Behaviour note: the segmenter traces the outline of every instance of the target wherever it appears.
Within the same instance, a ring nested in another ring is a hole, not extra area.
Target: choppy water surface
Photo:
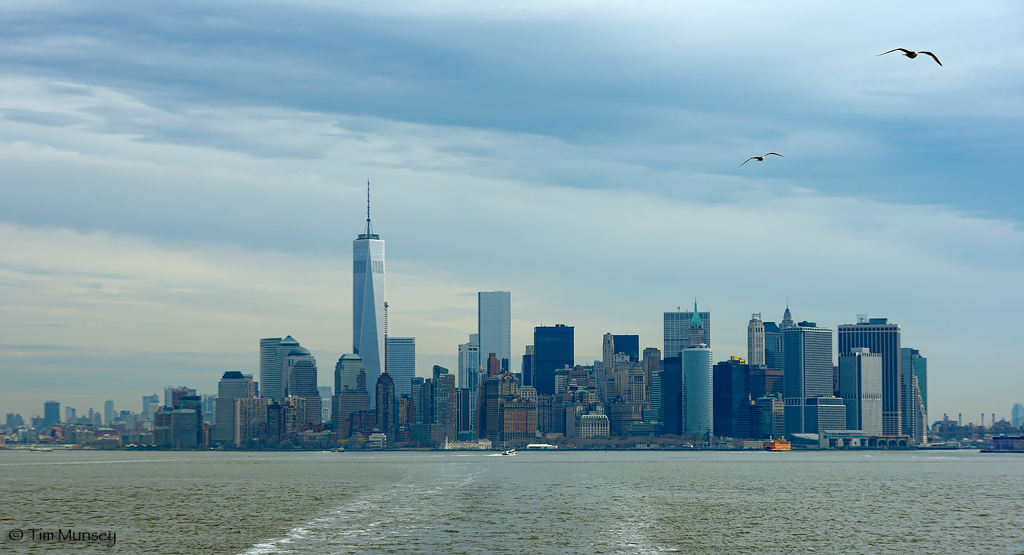
[[[43,453],[0,451],[0,553],[183,553],[265,554],[286,553],[835,553],[1024,553],[1024,455],[989,455],[972,452],[555,452],[522,452],[513,457],[470,452],[328,453],[157,453],[62,451]],[[116,532],[118,543],[11,540],[10,530]]]

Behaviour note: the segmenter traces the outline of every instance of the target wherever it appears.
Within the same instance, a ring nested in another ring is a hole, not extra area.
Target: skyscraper
[[[432,383],[433,390],[432,401],[432,423],[442,426],[442,437],[453,441],[457,439],[456,398],[456,377],[449,373],[448,369],[435,364],[432,369],[433,378]]]
[[[713,432],[713,404],[711,350],[703,344],[695,344],[682,351],[683,373],[683,388],[684,392],[683,401],[685,432],[689,434],[707,434]]]
[[[773,322],[762,322],[764,329],[764,365],[768,368],[781,371],[783,367],[783,349],[782,332],[778,325]]]
[[[475,390],[477,387],[480,368],[479,334],[470,334],[468,343],[458,345],[458,380],[459,388]]]
[[[304,398],[307,411],[305,422],[311,421],[315,424],[319,424],[321,416],[321,402],[317,388],[318,379],[316,361],[307,349],[299,346],[289,352],[285,364],[288,377],[288,396]]]
[[[788,301],[784,314],[783,318],[779,326],[780,330],[784,330],[792,328],[798,325],[793,321],[790,309],[789,310]]]
[[[114,404],[114,400],[106,400],[104,404],[104,425],[109,426],[113,423],[115,417]]]
[[[574,367],[574,327],[561,324],[553,326],[535,326],[534,343],[533,376],[533,386],[539,395],[555,395],[555,371],[566,366]]]
[[[481,360],[486,360],[489,353],[494,353],[499,361],[504,360],[511,360],[511,330],[510,307],[510,291],[494,291],[492,292],[478,292],[478,332],[479,348]]]
[[[747,363],[750,365],[765,365],[765,326],[761,318],[761,313],[754,313],[748,325],[747,336]]]
[[[411,380],[415,376],[416,354],[415,337],[386,337],[387,347],[386,353],[387,359],[387,369],[394,383],[395,393],[395,398],[411,394]]]
[[[262,338],[259,344],[260,351],[259,369],[261,396],[272,399],[276,402],[280,402],[284,398],[283,391],[284,387],[281,374],[281,366],[277,358],[277,350],[282,338]]]
[[[159,407],[159,396],[152,394],[154,395],[143,396],[142,401],[142,409],[141,413],[145,419],[151,420],[154,414]]]
[[[663,433],[673,435],[681,435],[685,432],[683,406],[683,362],[681,356],[663,358],[662,383],[662,388],[664,423]]]
[[[523,385],[533,387],[533,373],[534,345],[527,345],[525,348],[525,352],[522,358],[522,367],[521,365],[522,381]]]
[[[44,403],[44,412],[43,427],[47,428],[60,423],[60,403],[51,400]]]
[[[465,430],[468,437],[475,437],[477,412],[474,408],[478,405],[481,370],[481,363],[479,347],[479,334],[469,334],[469,342],[459,345],[457,378],[459,389],[465,391],[465,401],[470,408],[460,414],[460,418],[467,419]],[[524,372],[524,381],[527,376]]]
[[[888,323],[886,318],[869,318],[861,316],[857,324],[846,324],[838,326],[838,336],[839,354],[850,353],[853,348],[863,347],[869,348],[872,353],[879,353],[882,357],[883,371],[882,375],[883,385],[882,399],[883,405],[883,435],[900,435],[904,433],[903,425],[900,363],[901,335],[900,325]]]
[[[213,441],[222,443],[233,442],[235,438],[235,416],[236,412],[235,405],[235,399],[244,399],[255,397],[255,387],[251,375],[247,376],[237,371],[227,371],[223,375],[218,385],[218,398],[216,406],[215,425],[213,433]]]
[[[385,438],[386,446],[394,443],[397,439],[397,415],[395,391],[395,383],[389,373],[384,373],[378,379],[376,385],[376,396],[377,401],[376,410],[376,421],[378,429],[385,434]]]
[[[737,438],[747,438],[752,437],[750,430],[750,407],[749,367],[742,358],[732,356],[730,360],[717,363],[713,368],[713,423],[715,435]]]
[[[829,328],[819,327],[813,322],[801,322],[795,326],[783,328],[784,346],[784,377],[785,429],[787,434],[800,433],[817,433],[817,414],[808,414],[817,410],[817,399],[821,397],[832,397],[833,390],[832,337],[833,330]],[[839,409],[842,413],[842,421],[845,425],[845,409],[840,405]],[[843,424],[833,429],[843,429]]]
[[[644,369],[645,377],[645,382],[650,385],[651,389],[650,396],[650,408],[658,408],[658,416],[657,421],[662,422],[662,412],[660,392],[661,384],[659,375],[657,385],[659,389],[658,406],[655,407],[655,401],[653,388],[655,387],[654,375],[661,373],[661,366],[662,362],[660,349],[649,347],[643,350],[642,357],[642,365]]]
[[[288,371],[286,362],[288,356],[291,351],[301,345],[292,336],[288,335],[278,343],[276,350],[275,358],[272,364],[272,371],[268,371],[268,377],[272,379],[272,383],[276,382],[280,383],[273,395],[280,393],[280,399],[266,395],[262,395],[279,403],[283,401],[288,394],[287,389],[289,381]]]
[[[628,356],[630,361],[636,361],[640,360],[639,341],[639,335],[612,335],[613,354],[624,354]]]
[[[917,349],[900,347],[900,356],[901,410],[903,417],[903,434],[913,437],[915,443],[923,443],[921,435],[925,430],[919,426],[919,421],[927,422],[927,359],[921,356]],[[921,401],[920,409],[916,401],[919,397]]]
[[[335,368],[334,394],[332,398],[331,414],[335,432],[342,438],[348,438],[350,415],[355,412],[366,411],[369,406],[369,396],[367,389],[365,368],[359,355],[353,354],[345,354],[340,357]]]
[[[1015,403],[1011,410],[1011,423],[1013,427],[1017,428],[1021,428],[1024,424],[1024,404],[1020,403]]]
[[[367,217],[365,229],[353,242],[353,352],[360,355],[365,366],[367,384],[375,384],[382,371],[382,364],[385,360],[384,322],[385,258],[384,242],[373,232],[370,219],[369,181],[367,187]],[[371,406],[374,406],[375,386],[369,391]]]
[[[690,345],[690,325],[695,312],[686,311],[664,312],[664,350],[663,354],[665,358],[677,356],[681,356],[682,351]],[[702,322],[702,341],[708,348],[712,346],[710,312],[700,312],[696,314]]]
[[[335,377],[334,394],[336,395],[345,390],[350,390],[354,391],[358,390],[359,378],[361,372],[363,376],[365,380],[365,367],[360,355],[348,353],[341,356],[336,364],[335,371]],[[365,382],[362,389],[365,390]]]
[[[331,386],[317,386],[317,390],[321,405],[321,422],[331,422],[331,412],[333,408],[332,400],[333,396]]]
[[[872,436],[882,435],[882,358],[879,353],[871,353],[869,348],[853,348],[850,353],[839,354],[840,394],[846,408],[846,428],[850,430],[861,430]]]

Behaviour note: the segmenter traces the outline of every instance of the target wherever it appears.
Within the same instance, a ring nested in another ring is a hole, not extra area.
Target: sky
[[[0,414],[40,415],[48,398],[84,412],[112,398],[117,410],[141,411],[141,396],[181,384],[212,395],[224,370],[258,374],[258,339],[292,335],[317,357],[321,385],[332,385],[334,361],[351,348],[351,242],[366,224],[366,181],[371,183],[373,229],[386,243],[390,335],[416,337],[418,374],[427,376],[433,363],[455,368],[457,347],[476,331],[476,291],[511,290],[513,357],[523,353],[535,325],[575,325],[577,364],[599,360],[604,333],[639,334],[641,347],[662,347],[662,313],[693,304],[712,313],[714,360],[746,355],[746,326],[753,312],[778,322],[788,302],[795,318],[834,328],[867,313],[902,325],[902,343],[928,357],[928,418],[1008,418],[1013,403],[1024,402],[1021,310],[1024,306],[1024,190],[1018,152],[1024,141],[1024,6],[1018,2],[809,3],[568,2],[210,2],[140,3],[7,0],[0,8]],[[928,58],[879,53],[898,47],[934,51],[943,65]],[[761,163],[744,159],[777,151]]]

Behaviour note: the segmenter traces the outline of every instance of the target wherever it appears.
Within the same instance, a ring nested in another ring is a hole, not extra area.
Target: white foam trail
[[[412,499],[418,497],[434,498],[450,490],[463,487],[473,482],[485,469],[478,469],[472,473],[452,476],[434,476],[434,483],[423,483],[423,475],[412,474],[407,484],[395,484],[378,494],[351,502],[324,515],[294,527],[282,537],[268,539],[254,545],[242,554],[247,555],[265,555],[317,551],[310,548],[310,543],[330,544],[331,550],[337,550],[336,540],[340,538],[349,538],[356,540],[379,529],[400,530],[400,526],[394,526],[397,516],[391,513],[381,514],[381,507],[394,507],[396,498],[406,504]],[[376,519],[351,526],[360,519],[372,514]],[[442,483],[437,483],[437,479],[446,480]],[[445,478],[452,478],[451,483]],[[459,470],[465,469],[459,465]]]

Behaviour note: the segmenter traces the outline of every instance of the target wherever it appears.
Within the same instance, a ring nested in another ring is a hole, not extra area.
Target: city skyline
[[[318,385],[315,357],[290,336],[282,340],[280,338],[265,338],[259,340],[259,377],[266,378],[269,376],[270,387],[265,387],[261,391],[252,374],[244,376],[258,396],[269,400],[268,403],[280,403],[274,385],[283,378],[289,384],[286,388],[288,398],[301,397],[310,419],[318,418],[321,413],[326,414],[325,420],[330,420],[333,404],[337,402],[337,393],[332,396],[332,387],[329,385]],[[685,428],[696,426],[695,415],[700,415],[699,419],[711,419],[711,405],[702,405],[702,402],[693,400],[704,396],[708,402],[711,396],[711,365],[715,362],[710,350],[705,347],[705,327],[700,314],[704,314],[704,319],[711,320],[708,312],[689,312],[689,348],[681,353],[681,374],[688,376],[680,382],[699,389],[700,394],[693,398],[683,396],[691,402],[684,401],[688,414],[681,416]],[[915,428],[920,417],[921,426],[928,427],[926,412],[927,407],[927,359],[917,349],[901,348],[899,357],[904,367],[903,370],[913,390],[910,397],[904,397],[900,403],[908,403],[907,410],[917,417],[904,418],[904,433],[912,437],[921,437],[921,430]],[[399,391],[402,386],[389,376],[394,397],[408,396],[412,393],[414,377],[415,338],[388,338],[388,364],[403,377],[399,380],[403,384],[408,384],[409,391]],[[632,364],[639,364],[639,335],[624,335],[605,334],[603,341],[603,357],[606,366],[598,370],[601,360],[594,360],[593,366],[583,364],[597,372],[594,375],[600,383],[612,371],[607,364],[619,364],[608,361],[624,357],[622,361],[632,361]],[[355,387],[369,400],[371,384],[365,383],[365,369],[361,358],[356,354],[341,355],[334,374],[334,393]],[[838,373],[835,378],[834,392],[837,398],[861,399],[859,385],[851,396],[851,386],[840,386],[846,378],[839,378],[843,373],[844,357],[851,352],[859,352],[862,349],[850,347],[849,333],[845,341],[841,332],[837,364],[834,367]],[[197,390],[186,386],[164,386],[164,400],[163,406],[154,400],[159,398],[157,395],[143,396],[143,416],[156,410],[157,408],[177,406],[176,399],[179,395],[197,395]],[[753,380],[773,379],[769,377],[775,372],[780,380],[784,370],[752,363],[750,379],[752,383],[750,390],[754,399],[763,394],[767,383],[753,387]],[[848,329],[879,330],[879,329],[894,330],[898,344],[899,325],[888,324],[886,318],[867,318],[866,315],[858,315],[858,325],[839,326]],[[458,380],[462,379],[465,352],[463,350],[467,345],[459,345],[459,372],[448,375],[448,370],[435,364],[431,369],[435,382],[440,368],[451,380],[451,387],[459,387]],[[808,325],[812,329],[831,332],[828,328],[815,328],[815,322],[793,322],[789,308],[787,308],[782,322],[782,330],[799,331]],[[648,354],[655,355],[655,362],[660,361],[660,350],[653,347],[644,348],[644,384],[650,384],[656,366],[648,368]],[[515,372],[507,368],[492,353],[488,362],[489,369],[480,366],[480,376],[486,376],[489,372]],[[535,339],[536,344],[541,330],[548,334],[562,329],[568,331],[568,343],[572,344],[572,326],[557,325],[553,327],[535,327]],[[678,326],[665,326],[665,342],[678,343]],[[102,422],[108,423],[114,413],[113,400],[105,400]],[[803,355],[799,355],[791,361],[796,363],[794,375],[803,375]],[[696,347],[703,349],[703,358],[695,366],[690,356],[697,352],[690,351]],[[720,365],[746,364],[740,356],[730,355],[730,361],[720,361]],[[75,411],[78,409],[69,406],[65,407],[67,423],[77,419]],[[702,433],[710,430],[710,420],[700,424],[701,428],[688,430],[692,433]],[[552,358],[551,354],[563,349],[560,347],[552,349],[552,346],[544,345],[542,352],[549,351],[551,353],[540,358]],[[194,398],[197,400],[202,399],[204,404],[209,400],[215,401],[218,395],[208,395],[208,393]],[[533,374],[520,376],[521,385],[530,385]],[[101,414],[90,407],[87,418],[90,421]],[[358,370],[361,370],[363,387],[356,387]],[[346,371],[342,363],[356,361],[355,366]],[[658,393],[646,392],[661,398],[661,381],[656,386]],[[562,361],[566,368],[575,363],[569,357]],[[467,399],[475,398],[473,385],[467,392]],[[476,349],[476,334],[470,335],[470,344]],[[526,348],[532,360],[535,344]],[[762,357],[763,353],[776,347],[767,347],[761,342]],[[49,400],[43,406],[49,407],[60,402]],[[225,372],[225,377],[231,375],[242,376],[240,372]],[[822,362],[827,355],[822,351],[817,356]],[[880,393],[875,396],[880,404],[884,396]],[[866,343],[878,347],[877,340],[871,340]],[[531,365],[529,372],[538,372],[536,365]],[[774,322],[766,322],[773,329],[778,329]],[[7,413],[9,417],[16,415],[23,418],[20,413]],[[918,403],[920,408],[911,408],[909,404]],[[797,384],[802,378],[790,385],[803,389]],[[751,321],[760,323],[763,329],[764,324],[760,319]],[[886,435],[900,435],[890,430]],[[802,351],[802,347],[791,352],[793,354]],[[278,372],[268,371],[269,368],[278,368]],[[748,356],[751,355],[750,344],[748,340]],[[565,350],[562,357],[566,357],[570,351]],[[223,379],[218,386],[219,391],[223,386]],[[872,399],[870,391],[863,393]],[[821,391],[814,392],[814,396],[823,394]],[[873,356],[883,356],[881,353],[872,353]],[[923,389],[918,389],[919,384],[925,385]],[[997,421],[994,413],[991,422]],[[558,368],[558,362],[550,368]],[[718,364],[715,365],[715,373],[718,372]],[[751,333],[748,325],[748,339]],[[1014,411],[1020,404],[1014,404]],[[629,394],[636,398],[635,392]],[[870,352],[870,349],[864,349],[864,352]],[[756,365],[759,369],[754,371]]]
[[[662,315],[697,299],[714,315],[714,363],[744,354],[750,314],[778,323],[787,298],[796,318],[834,329],[866,312],[902,325],[902,342],[928,358],[929,421],[949,415],[1005,414],[1024,396],[1016,307],[1024,302],[1024,204],[1012,153],[1024,129],[1018,85],[1021,8],[1011,3],[971,7],[951,3],[927,13],[881,3],[892,17],[880,22],[870,9],[782,3],[768,7],[572,5],[555,2],[522,6],[296,7],[269,3],[244,13],[230,6],[151,6],[151,11],[127,12],[102,3],[56,12],[28,5],[0,8],[9,25],[0,62],[0,187],[6,200],[0,208],[0,411],[35,416],[48,398],[76,408],[129,407],[172,382],[212,393],[226,370],[259,376],[258,339],[293,335],[320,361],[319,386],[331,383],[325,370],[352,348],[350,240],[362,230],[366,179],[374,185],[374,226],[388,241],[389,334],[417,339],[417,376],[429,376],[433,364],[457,369],[457,349],[477,328],[477,292],[511,291],[511,368],[515,369],[537,326],[574,325],[576,361],[598,360],[604,333],[639,335],[639,347],[662,347]],[[964,309],[977,333],[969,350],[948,340],[948,313]],[[942,67],[877,54],[899,44],[927,48],[944,60]],[[738,166],[743,159],[772,150],[786,155],[769,163]],[[285,15],[308,33],[280,28]],[[280,41],[265,42],[265,29],[281,30]]]

